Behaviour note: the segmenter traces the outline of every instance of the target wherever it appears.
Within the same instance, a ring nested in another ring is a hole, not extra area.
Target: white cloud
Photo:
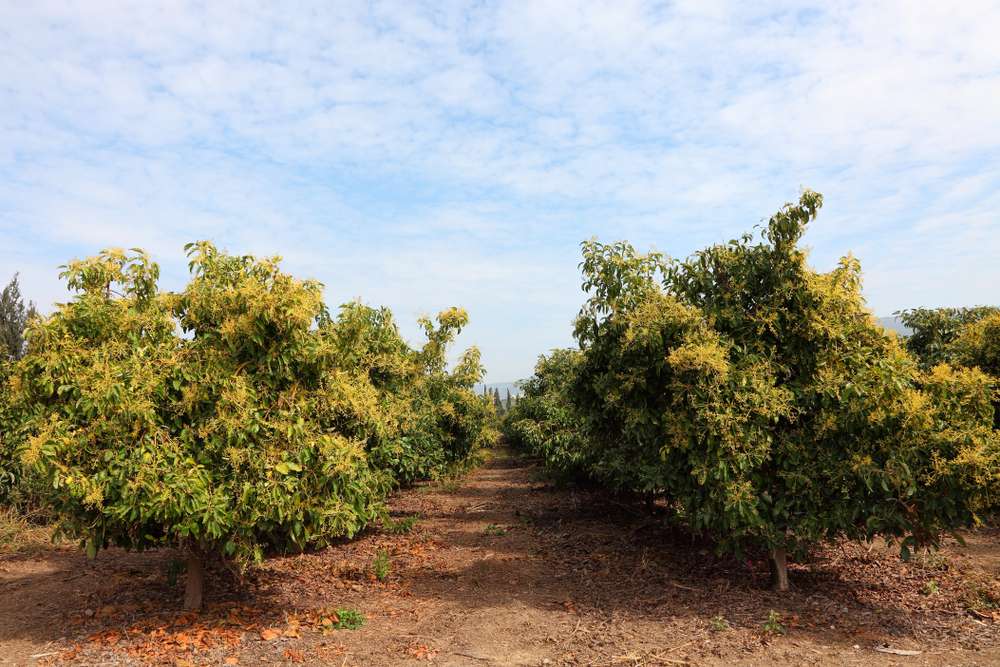
[[[396,307],[401,323],[456,302],[469,307],[474,319],[467,338],[481,344],[496,381],[526,374],[538,352],[568,341],[569,321],[578,306],[576,243],[584,237],[627,238],[680,255],[745,230],[808,185],[825,193],[828,209],[808,235],[817,264],[827,266],[852,247],[867,267],[866,291],[879,313],[910,305],[997,301],[992,286],[1000,282],[1000,200],[1000,9],[994,2],[970,1],[955,5],[904,2],[762,3],[698,2],[320,3],[293,11],[277,3],[118,3],[93,1],[84,3],[7,3],[0,10],[0,269],[21,270],[26,291],[43,303],[63,294],[51,266],[106,245],[146,245],[165,263],[165,280],[182,281],[181,244],[195,238],[212,238],[234,250],[284,254],[291,269],[326,280],[333,301],[358,295]]]

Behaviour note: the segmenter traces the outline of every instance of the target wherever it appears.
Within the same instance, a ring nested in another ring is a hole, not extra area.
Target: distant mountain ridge
[[[912,332],[912,330],[904,325],[898,316],[890,316],[886,317],[881,317],[877,318],[878,322],[885,328],[894,331],[902,336],[909,336]]]

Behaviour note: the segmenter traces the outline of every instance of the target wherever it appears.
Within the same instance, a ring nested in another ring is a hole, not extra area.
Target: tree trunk
[[[789,590],[789,579],[788,581],[786,550],[782,547],[771,550],[771,557],[772,583],[774,590],[784,592]]]
[[[187,564],[186,585],[184,607],[187,610],[200,610],[202,606],[204,582],[204,563],[201,554],[191,551],[187,555]]]

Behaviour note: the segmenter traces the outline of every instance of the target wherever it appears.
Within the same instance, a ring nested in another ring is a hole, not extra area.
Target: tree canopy
[[[897,313],[901,321],[910,331],[905,340],[907,349],[928,369],[942,362],[956,362],[956,357],[953,344],[965,328],[985,318],[1000,314],[1000,308],[989,306],[979,306],[968,308],[916,308],[904,310]]]
[[[990,379],[979,370],[942,367],[924,374],[894,336],[876,324],[861,295],[860,263],[849,255],[826,274],[812,270],[798,241],[823,204],[819,194],[806,190],[797,204],[787,204],[766,223],[758,239],[751,235],[706,248],[683,260],[671,260],[658,253],[640,254],[628,243],[603,244],[593,240],[583,243],[583,287],[590,295],[575,324],[580,360],[560,371],[568,377],[553,383],[546,375],[551,362],[543,361],[534,382],[564,396],[540,400],[547,405],[563,405],[582,417],[579,434],[568,440],[551,419],[514,427],[524,433],[543,432],[581,446],[588,475],[614,489],[665,495],[692,530],[712,535],[723,550],[758,544],[772,550],[782,588],[785,553],[817,540],[842,536],[859,539],[881,535],[901,539],[904,556],[913,546],[934,543],[940,532],[971,523],[997,493],[1000,443],[991,428]],[[511,419],[536,420],[527,400]]]
[[[467,318],[458,308],[442,313],[436,326],[426,320],[428,341],[422,350],[411,350],[400,338],[388,311],[347,303],[334,321],[323,304],[321,284],[282,273],[278,258],[229,255],[204,242],[187,245],[192,279],[181,293],[159,291],[159,268],[144,252],[112,250],[67,265],[62,275],[77,295],[29,331],[29,352],[18,366],[12,387],[27,425],[22,460],[47,478],[63,532],[83,539],[90,555],[111,544],[136,549],[170,545],[189,552],[188,605],[199,606],[201,561],[205,555],[221,555],[243,564],[259,560],[267,549],[298,550],[355,534],[382,512],[382,500],[391,486],[435,474],[490,439],[490,410],[470,390],[482,373],[476,350],[469,351],[453,373],[444,368],[445,349]]]

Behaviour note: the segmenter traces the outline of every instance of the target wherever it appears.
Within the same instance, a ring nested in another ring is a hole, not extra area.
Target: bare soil
[[[543,480],[534,464],[502,451],[459,484],[430,484],[398,493],[390,502],[394,517],[420,516],[412,532],[398,535],[373,530],[351,541],[306,555],[270,558],[242,582],[221,568],[208,571],[207,607],[200,615],[180,612],[184,586],[171,573],[172,551],[132,554],[110,549],[91,563],[76,548],[64,547],[0,559],[0,664],[88,664],[546,665],[1000,665],[1000,530],[986,529],[966,534],[964,546],[950,540],[940,552],[901,563],[897,551],[883,544],[839,544],[819,549],[791,565],[792,593],[771,593],[767,563],[760,557],[720,558],[707,545],[665,525],[662,519],[597,492],[557,488]],[[350,617],[337,610],[357,610],[366,618],[360,630],[334,629]],[[391,570],[383,582],[374,577],[372,563],[381,550],[387,555]]]

